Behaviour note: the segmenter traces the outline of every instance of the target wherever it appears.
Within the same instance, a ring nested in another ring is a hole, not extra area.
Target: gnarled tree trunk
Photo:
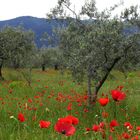
[[[87,92],[88,98],[88,105],[90,105],[92,101],[92,97],[91,86],[91,77],[89,75],[88,78],[87,84],[88,90],[88,94]]]
[[[45,64],[42,64],[41,67],[42,67],[42,71],[45,71]]]
[[[89,107],[90,106],[92,102],[92,97],[91,84],[92,79],[91,75],[92,73],[91,68],[90,64],[87,70],[87,88],[88,92],[87,90],[88,102]]]
[[[118,61],[122,58],[120,57],[119,57],[115,59],[114,60],[110,66],[109,68],[108,66],[106,73],[103,77],[101,81],[99,82],[98,83],[95,87],[94,94],[93,92],[92,102],[96,102],[97,97],[98,93],[98,92],[103,85],[111,71],[114,67],[117,62],[118,64]]]
[[[0,63],[0,80],[4,80],[3,75],[2,77],[2,72],[3,60],[1,60]]]

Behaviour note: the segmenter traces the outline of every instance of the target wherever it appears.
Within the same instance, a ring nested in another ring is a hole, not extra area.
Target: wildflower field
[[[79,83],[73,80],[69,72],[65,72],[62,76],[59,71],[49,70],[42,72],[39,70],[33,70],[32,75],[32,80],[31,87],[28,86],[26,81],[19,72],[5,69],[3,72],[6,80],[0,83],[0,140],[103,140],[101,139],[110,140],[122,140],[126,139],[135,140],[140,140],[140,71],[128,73],[127,79],[125,79],[122,73],[114,71],[113,74],[114,78],[109,78],[105,83],[99,93],[98,99],[95,105],[89,107],[87,104],[87,98],[86,79],[84,83]]]

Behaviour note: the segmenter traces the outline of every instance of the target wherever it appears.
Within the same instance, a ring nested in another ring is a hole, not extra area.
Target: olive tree
[[[82,15],[85,14],[89,17],[90,20],[84,21],[80,20],[80,15],[75,14],[75,11],[70,8],[70,4],[68,0],[58,0],[58,6],[53,10],[58,11],[64,8],[59,7],[66,7],[75,15],[75,19],[69,22],[69,26],[61,33],[60,43],[60,47],[63,51],[63,54],[68,66],[72,71],[74,76],[87,78],[87,85],[89,101],[89,104],[96,101],[98,92],[106,80],[108,76],[114,67],[119,63],[130,58],[131,56],[135,56],[136,52],[140,50],[138,46],[139,40],[139,33],[134,33],[126,34],[124,29],[132,26],[131,22],[125,22],[121,17],[117,17],[111,18],[111,11],[118,5],[116,5],[108,10],[102,12],[98,12],[95,1],[92,0],[91,2],[87,3],[83,6],[80,14]],[[91,84],[94,80],[94,92],[91,91]]]
[[[10,65],[15,68],[23,67],[23,63],[25,66],[25,62],[29,62],[26,60],[32,55],[28,55],[33,49],[35,47],[33,39],[34,39],[34,36],[32,32],[30,31],[25,31],[22,29],[18,27],[16,28],[10,27],[6,27],[2,29],[1,28],[0,35],[0,66],[0,71],[1,75],[0,76],[3,80],[1,70],[4,63],[5,62],[6,62]]]
[[[60,69],[58,68],[62,69],[63,62],[63,58],[61,50],[57,47],[53,48],[49,48],[44,47],[43,49],[42,47],[39,51],[39,53],[40,59],[39,59],[42,70],[43,71],[45,71],[46,65],[49,69],[49,67],[52,68],[52,67],[56,70]]]

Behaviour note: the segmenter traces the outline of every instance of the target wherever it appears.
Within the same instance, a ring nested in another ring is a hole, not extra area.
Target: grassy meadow
[[[122,139],[139,140],[140,138],[140,71],[128,73],[128,77],[129,78],[125,79],[122,73],[116,71],[112,72],[113,78],[109,77],[99,92],[99,98],[108,97],[109,101],[107,105],[103,106],[97,101],[95,105],[91,107],[87,107],[87,94],[86,81],[83,83],[78,83],[73,80],[69,72],[65,72],[64,75],[61,75],[60,71],[48,70],[44,72],[40,70],[36,69],[32,71],[32,79],[31,88],[27,83],[27,82],[21,73],[20,70],[16,71],[11,69],[3,69],[3,75],[6,80],[0,82],[0,140],[100,140],[104,139],[107,140],[124,140]],[[69,115],[72,115],[78,119],[77,125],[71,125],[76,129],[70,136],[66,136],[66,131],[65,133],[56,131],[54,128],[59,118],[63,118]],[[112,98],[111,94],[111,90],[115,89],[120,85],[125,87],[122,90],[126,95],[125,99],[120,101],[115,102]],[[48,121],[51,123],[47,126],[44,129],[40,123],[41,120]],[[19,112],[23,115],[20,119]],[[115,123],[111,122],[114,120]]]

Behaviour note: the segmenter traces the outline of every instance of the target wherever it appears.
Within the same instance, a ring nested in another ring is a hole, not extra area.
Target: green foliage
[[[111,17],[111,12],[119,5],[115,5],[109,9],[101,12],[98,11],[95,1],[93,0],[86,2],[82,8],[80,14],[78,14],[72,9],[70,5],[69,0],[60,0],[57,5],[53,10],[58,12],[54,14],[52,11],[52,17],[63,17],[60,15],[66,15],[62,18],[68,17],[62,9],[67,8],[71,12],[72,12],[75,17],[75,19],[69,21],[68,27],[60,31],[60,47],[63,53],[64,58],[67,66],[72,72],[75,77],[80,80],[87,76],[88,81],[87,85],[90,93],[89,96],[91,96],[91,80],[96,81],[95,92],[95,98],[99,90],[106,80],[109,74],[112,70],[118,63],[120,67],[124,64],[128,66],[127,62],[128,63],[138,63],[140,62],[136,59],[140,57],[140,49],[139,44],[140,34],[139,32],[135,32],[127,34],[124,30],[134,26],[132,21],[136,20],[135,21],[139,20],[139,15],[136,16],[137,10],[133,7],[131,7],[130,11],[126,17],[130,16],[131,18],[130,20],[124,21],[125,18],[123,16],[119,16]],[[80,16],[81,17],[85,15],[88,16],[90,20],[84,21],[80,20]]]
[[[131,72],[128,73],[128,78],[134,78],[135,76],[135,74]]]
[[[14,81],[19,81],[23,80],[23,78],[21,74],[22,73],[13,72],[15,71],[11,69],[11,70],[6,72],[6,79]]]
[[[34,35],[31,31],[25,31],[23,28],[19,27],[16,28],[12,27],[6,27],[2,29],[1,28],[0,35],[0,66],[1,64],[0,72],[1,70],[3,65],[9,66],[15,68],[15,69],[23,67],[28,67],[32,65],[31,62],[32,64],[31,60],[33,59],[35,51],[35,45],[33,41]]]
[[[55,66],[55,65],[59,65],[57,66],[60,67],[63,65],[63,58],[61,50],[57,47],[55,48],[41,48],[39,51],[39,57],[40,65],[43,64],[48,68],[51,68]]]
[[[13,81],[11,78],[12,82],[9,84],[9,88],[13,89],[19,87],[24,87],[24,84],[26,84],[22,81]]]
[[[1,30],[0,40],[1,44],[0,46],[1,50],[0,59],[3,59],[8,61],[10,65],[16,68],[19,68],[24,63],[24,59],[27,58],[27,55],[34,47],[33,39],[34,37],[33,33],[30,31],[23,31],[25,30],[19,27],[15,28],[11,27],[6,27],[2,29]]]

